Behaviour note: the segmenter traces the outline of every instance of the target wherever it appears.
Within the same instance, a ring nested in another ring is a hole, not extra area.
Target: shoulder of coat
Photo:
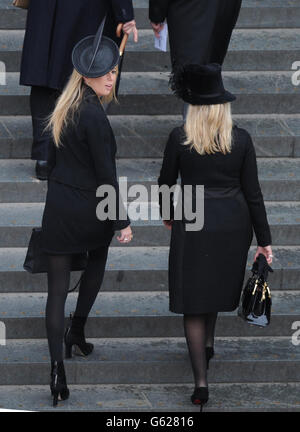
[[[102,106],[100,102],[99,101],[99,105],[92,103],[88,102],[87,100],[83,100],[80,105],[80,112],[79,112],[81,120],[85,122],[102,121],[106,121],[107,119],[106,115]]]
[[[236,125],[234,125],[233,130],[234,135],[236,135],[238,139],[239,139],[243,140],[248,141],[251,137],[248,131],[247,130]]]

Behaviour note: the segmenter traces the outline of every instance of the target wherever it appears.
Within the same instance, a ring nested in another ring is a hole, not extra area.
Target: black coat
[[[49,160],[50,171],[46,201],[42,224],[43,249],[49,253],[77,253],[96,248],[102,245],[109,245],[115,231],[127,227],[130,223],[128,216],[126,220],[119,218],[119,200],[116,201],[117,212],[116,210],[117,219],[99,220],[96,216],[96,207],[104,197],[96,197],[96,189],[101,185],[111,185],[119,198],[119,187],[117,179],[115,156],[117,149],[115,138],[106,114],[96,94],[90,87],[85,86],[84,98],[76,115],[74,124],[69,123],[62,136],[62,145],[58,148],[52,146]]]
[[[174,220],[172,226],[169,260],[169,276],[170,310],[177,313],[202,313],[218,311],[233,311],[238,305],[244,279],[248,253],[253,237],[253,227],[259,246],[271,245],[271,235],[262,194],[258,178],[255,148],[247,131],[234,126],[232,152],[225,155],[221,153],[200,155],[194,149],[190,151],[189,146],[182,146],[185,136],[182,126],[173,130],[170,136],[165,149],[163,163],[158,181],[159,186],[165,185],[174,186],[180,173],[182,186],[191,185],[195,191],[195,185],[204,185],[204,224],[202,229],[197,231],[189,231],[185,229],[186,220]],[[163,199],[160,193],[160,203],[161,215]],[[195,194],[193,194],[192,203],[195,210]],[[171,199],[171,218],[174,211]]]
[[[112,38],[118,43],[120,42],[115,34],[117,23],[130,21],[134,18],[132,0],[31,0],[28,12],[26,28],[21,64],[20,85],[29,85],[44,86],[56,89],[62,89],[72,71],[71,53],[75,44],[84,37],[95,34],[106,13],[107,19],[104,34]]]
[[[232,32],[237,20],[241,6],[242,0],[150,0],[149,7],[149,17],[152,22],[159,23],[167,19],[170,43],[171,57],[173,67],[185,64],[205,64],[215,62],[222,65],[229,45]]]

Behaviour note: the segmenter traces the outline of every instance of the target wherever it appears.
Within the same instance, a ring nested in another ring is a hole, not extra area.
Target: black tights
[[[63,339],[64,331],[65,303],[69,289],[70,279],[70,272],[72,255],[48,255],[48,295],[46,307],[46,327],[51,360],[63,361]],[[76,308],[74,316],[81,317],[87,317],[93,305],[101,286],[103,280],[107,258],[108,251],[108,247],[104,246],[89,252],[88,263],[83,275],[80,285]]]
[[[183,320],[184,322],[184,330],[187,343],[193,371],[195,384],[195,387],[206,387],[207,385],[206,356],[205,347],[213,347],[214,343],[214,336],[217,313],[205,313],[207,314],[191,315],[184,314]]]

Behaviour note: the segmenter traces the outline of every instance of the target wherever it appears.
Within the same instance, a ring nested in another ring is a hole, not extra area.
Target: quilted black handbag
[[[270,288],[267,283],[268,271],[273,272],[273,270],[268,264],[265,256],[260,253],[257,258],[252,267],[252,275],[247,282],[242,293],[240,305],[238,309],[238,315],[249,323],[263,327],[269,325],[271,317],[271,308],[272,304]]]
[[[41,248],[41,240],[42,228],[41,227],[37,228],[33,228],[25,260],[23,266],[25,270],[33,274],[40,273],[46,273],[48,270],[47,260],[47,256]],[[88,256],[87,252],[84,253],[72,254],[72,258],[71,271],[76,271],[85,270],[86,266],[87,266]],[[82,275],[75,287],[71,291],[75,290],[81,279]]]

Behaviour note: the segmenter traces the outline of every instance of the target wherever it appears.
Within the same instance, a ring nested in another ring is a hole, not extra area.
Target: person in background
[[[51,136],[45,129],[45,118],[53,111],[57,99],[60,95],[72,72],[71,52],[75,44],[84,37],[95,35],[100,24],[105,16],[107,16],[104,34],[120,44],[120,40],[116,35],[116,28],[119,23],[124,23],[123,31],[128,34],[133,33],[135,42],[138,38],[134,15],[132,0],[31,0],[29,4],[21,63],[20,78],[20,85],[31,86],[30,99],[30,109],[32,118],[33,134],[33,140],[31,154],[31,159],[37,161],[35,168],[37,179],[46,180],[49,172],[48,156],[49,148],[53,143]]]
[[[208,392],[207,371],[209,360],[214,356],[214,339],[215,327],[218,311],[233,311],[238,307],[244,279],[249,250],[253,237],[253,227],[255,232],[258,246],[253,260],[261,253],[265,255],[269,265],[272,261],[271,234],[258,177],[256,155],[251,137],[247,131],[232,124],[231,103],[236,97],[224,89],[220,64],[187,66],[183,68],[181,82],[177,82],[176,94],[184,100],[189,106],[185,124],[172,130],[166,145],[158,183],[160,187],[166,185],[170,188],[176,184],[179,173],[181,178],[182,203],[195,212],[196,204],[196,185],[204,186],[204,222],[202,228],[193,231],[186,229],[186,225],[194,223],[186,218],[182,206],[183,218],[177,217],[172,194],[170,200],[164,200],[161,192],[159,196],[160,210],[165,227],[172,230],[169,255],[169,303],[170,311],[183,315],[184,330],[194,375],[195,387],[191,397],[192,403],[202,405],[208,401]],[[192,186],[192,193],[188,199],[183,186]]]
[[[194,64],[202,65],[212,63],[217,63],[222,66],[227,52],[233,30],[236,24],[243,0],[149,0],[149,18],[155,34],[158,38],[160,32],[164,25],[164,21],[167,20],[169,34],[172,71],[171,85],[173,78],[176,79],[181,72],[181,67],[185,65]],[[186,112],[188,105],[184,103],[184,110],[183,117],[186,118]],[[170,86],[174,91],[174,85]]]

